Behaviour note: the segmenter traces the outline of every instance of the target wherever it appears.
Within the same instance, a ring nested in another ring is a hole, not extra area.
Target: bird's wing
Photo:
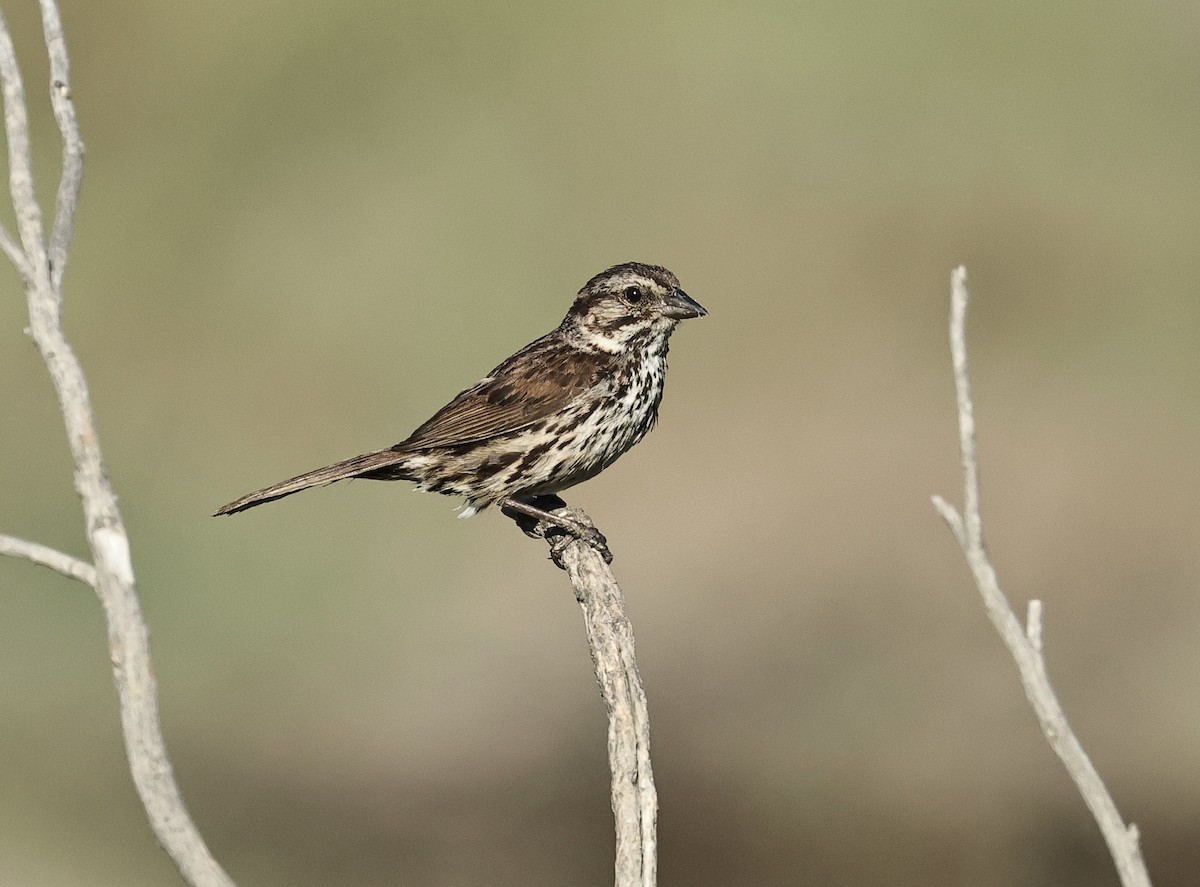
[[[582,351],[564,345],[561,338],[552,334],[536,341],[512,356],[474,386],[463,391],[394,449],[404,451],[463,445],[515,431],[558,412],[574,401],[584,398],[607,369],[605,355]]]

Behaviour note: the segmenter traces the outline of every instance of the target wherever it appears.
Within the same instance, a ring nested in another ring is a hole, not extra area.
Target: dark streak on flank
[[[549,440],[533,447],[524,454],[516,470],[518,474],[524,472],[536,463],[552,449],[557,440]]]
[[[519,451],[506,451],[488,457],[481,466],[481,470],[498,469],[506,468],[516,462],[523,454]]]

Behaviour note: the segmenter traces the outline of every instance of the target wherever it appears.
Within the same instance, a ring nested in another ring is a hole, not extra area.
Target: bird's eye
[[[634,285],[626,288],[623,293],[624,299],[631,304],[638,304],[642,299],[644,294],[641,287]]]

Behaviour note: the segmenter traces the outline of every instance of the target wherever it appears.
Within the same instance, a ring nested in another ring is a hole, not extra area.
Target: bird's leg
[[[523,532],[533,537],[537,537],[568,534],[594,547],[604,558],[607,563],[611,563],[612,557],[603,534],[594,527],[585,525],[570,518],[554,514],[551,510],[567,507],[565,501],[554,494],[523,499],[511,497],[501,502],[501,511],[516,522]],[[551,528],[544,534],[537,531],[537,525],[544,522]]]
[[[544,522],[561,531],[565,531],[586,541],[598,532],[567,517],[553,514],[552,510],[566,507],[566,502],[556,495],[546,495],[520,499],[511,497],[503,501],[501,508],[502,512],[514,520],[526,534],[539,539],[543,534],[537,531],[537,524]]]

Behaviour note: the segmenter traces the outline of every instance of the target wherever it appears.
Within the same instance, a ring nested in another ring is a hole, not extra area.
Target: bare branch
[[[1016,663],[1023,687],[1048,742],[1062,761],[1101,830],[1124,887],[1149,887],[1150,880],[1139,849],[1137,828],[1132,825],[1126,827],[1104,783],[1071,728],[1047,676],[1041,645],[1041,603],[1031,601],[1027,628],[1023,628],[1002,590],[984,543],[980,505],[979,474],[974,417],[968,369],[965,323],[968,298],[966,269],[960,266],[952,273],[952,297],[950,321],[950,341],[958,409],[960,446],[964,483],[964,518],[942,498],[934,496],[934,505],[950,527],[964,553],[988,615]]]
[[[934,494],[931,498],[933,505],[945,521],[961,546],[966,546],[965,531],[961,517],[955,508],[939,495]]]
[[[96,583],[96,573],[92,565],[50,547],[8,535],[0,534],[0,555],[6,555],[25,559],[58,572],[69,578],[77,579],[94,588]]]
[[[28,279],[37,285],[50,284],[44,246],[41,210],[34,189],[28,119],[23,86],[13,44],[6,23],[0,13],[0,79],[3,87],[5,131],[7,144],[10,188],[18,225],[18,233],[29,270]],[[42,271],[46,272],[44,282],[41,277]]]
[[[63,138],[62,176],[57,193],[55,219],[49,246],[49,259],[53,288],[60,292],[65,272],[83,174],[84,146],[77,121],[70,88],[70,66],[59,12],[53,0],[40,0],[44,35],[50,62],[50,97],[56,120]]]
[[[64,167],[57,200],[58,211],[48,251],[33,182],[28,121],[23,86],[10,34],[0,14],[0,79],[3,89],[5,130],[9,153],[10,187],[26,269],[13,257],[15,243],[4,247],[23,274],[30,318],[30,333],[43,357],[58,396],[75,470],[75,485],[83,504],[85,531],[95,561],[92,582],[105,612],[114,680],[119,698],[122,726],[132,777],[156,836],[192,887],[232,887],[233,883],[212,857],[186,811],[172,772],[160,727],[154,675],[150,660],[147,631],[136,590],[128,539],[106,472],[83,370],[61,329],[61,285],[81,182],[83,149],[70,96],[66,45],[54,0],[40,0],[51,65],[51,98],[64,143]]]
[[[649,723],[647,702],[635,656],[633,630],[625,611],[623,594],[602,554],[591,545],[543,524],[535,529],[550,542],[553,561],[566,571],[584,614],[585,629],[598,683],[608,714],[608,745],[611,776],[611,802],[615,820],[616,838],[615,887],[655,887],[657,874],[657,795],[654,783],[649,748]],[[595,527],[588,516],[578,509],[558,509],[553,512],[588,527]]]
[[[1029,600],[1027,611],[1026,627],[1025,631],[1031,645],[1038,655],[1042,656],[1042,602],[1037,599]]]
[[[20,275],[25,286],[29,286],[32,281],[32,271],[21,246],[9,231],[4,226],[0,225],[0,248],[10,260]]]

